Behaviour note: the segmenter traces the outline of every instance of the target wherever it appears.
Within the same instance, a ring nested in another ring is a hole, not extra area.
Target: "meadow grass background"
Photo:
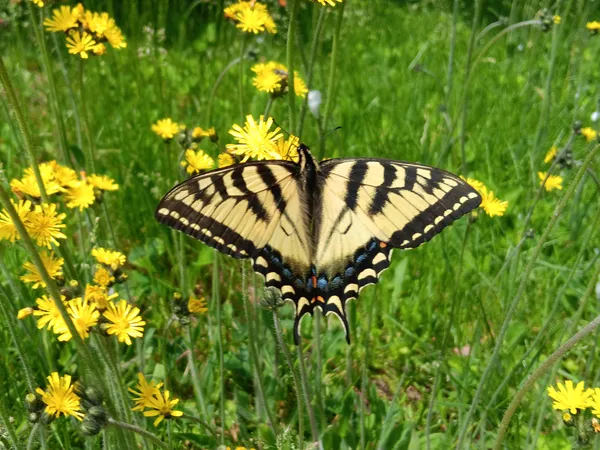
[[[596,158],[566,205],[524,281],[523,276],[541,236],[582,161],[595,145],[576,135],[572,143],[574,167],[560,170],[566,190],[543,192],[536,202],[545,152],[566,145],[575,121],[596,128],[589,116],[599,108],[600,36],[590,36],[584,23],[600,19],[597,3],[584,1],[540,2],[416,2],[348,0],[344,10],[332,93],[328,91],[333,34],[341,5],[328,9],[315,60],[312,88],[334,98],[326,128],[343,127],[320,143],[316,120],[308,113],[301,140],[317,149],[323,144],[325,157],[376,156],[425,163],[480,180],[510,204],[504,216],[491,218],[481,212],[474,221],[466,217],[419,249],[394,254],[393,262],[377,287],[369,287],[350,307],[352,346],[347,345],[337,319],[322,320],[320,340],[315,334],[313,319],[304,320],[302,344],[312,401],[323,449],[355,449],[454,448],[460,439],[461,448],[491,449],[504,411],[527,376],[558,347],[597,315],[599,297],[590,290],[598,280],[598,220],[600,215]],[[248,350],[248,323],[241,296],[250,298],[267,404],[287,437],[279,437],[279,448],[296,447],[297,419],[305,409],[296,402],[292,375],[276,342],[271,313],[260,307],[261,285],[241,263],[220,256],[216,274],[213,250],[187,237],[183,241],[152,218],[157,201],[184,176],[176,167],[180,151],[174,142],[166,146],[149,128],[156,120],[168,116],[189,126],[216,127],[223,149],[232,123],[242,124],[245,114],[261,115],[269,98],[251,86],[250,59],[244,63],[244,111],[238,97],[239,64],[224,75],[209,109],[211,91],[221,71],[241,53],[242,33],[222,18],[223,2],[85,1],[86,9],[110,12],[124,32],[129,46],[85,61],[85,88],[96,151],[95,172],[112,176],[120,185],[119,191],[104,196],[120,250],[127,255],[128,290],[147,323],[142,345],[117,345],[122,383],[133,387],[138,371],[165,383],[187,414],[202,418],[217,430],[216,439],[192,421],[177,418],[156,428],[138,413],[133,420],[176,448],[214,448],[220,444],[260,448],[278,447],[256,397],[256,378]],[[45,72],[25,2],[0,5],[3,20],[0,50],[32,129],[38,162],[56,159],[79,170],[91,170],[82,150],[86,145],[78,86],[79,58],[67,54],[62,36],[45,33],[68,144],[69,160],[64,162]],[[33,304],[38,295],[19,280],[26,252],[17,245],[2,244],[1,300],[11,314],[0,319],[0,398],[24,446],[31,430],[22,401],[28,390],[7,323],[15,326],[31,372],[41,387],[52,370],[84,377],[85,371],[72,343],[59,343],[54,335],[37,329],[33,320],[16,321],[16,310]],[[547,386],[565,378],[599,385],[598,333],[593,333],[548,370],[523,399],[512,420],[503,445],[511,449],[567,449],[575,446],[572,429],[565,428],[546,393]],[[191,319],[193,359],[206,405],[202,412],[193,389],[185,326],[170,321],[172,294],[183,289],[188,294],[198,285],[208,300],[209,313]],[[83,280],[89,277],[90,247],[113,245],[99,208],[80,229],[78,216],[69,211],[67,235]],[[19,178],[28,163],[5,96],[1,96],[0,153],[5,178]],[[82,437],[74,420],[59,419],[46,428],[47,449],[101,448],[118,448],[118,440],[108,432],[92,439]],[[285,62],[287,13],[275,0],[268,3],[280,29],[276,35],[245,38],[252,58]],[[310,44],[321,6],[301,0],[295,63],[305,80]],[[497,39],[473,65],[475,58],[507,25],[533,19],[543,6],[563,18],[546,33],[537,26],[518,28]],[[504,320],[522,282],[524,290],[475,405],[470,410],[481,379],[491,359]],[[288,304],[280,310],[285,338],[297,366],[299,357],[292,343],[293,311]],[[275,100],[269,113],[286,129],[288,118],[287,99]],[[205,140],[200,147],[216,157],[218,148]],[[221,314],[222,354],[218,342],[218,310]],[[307,417],[304,439],[312,441]],[[468,81],[466,72],[469,61],[474,72]],[[224,399],[224,424],[219,410]]]

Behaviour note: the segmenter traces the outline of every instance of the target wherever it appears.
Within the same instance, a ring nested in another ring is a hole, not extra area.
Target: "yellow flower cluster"
[[[589,408],[594,416],[600,417],[600,388],[591,388],[585,389],[584,381],[579,382],[575,387],[571,380],[566,380],[565,383],[557,383],[557,389],[552,386],[548,387],[547,392],[550,397],[553,401],[552,408],[558,410],[564,411],[563,419],[568,419],[567,422],[571,419],[570,415],[575,415]],[[592,419],[592,426],[596,432],[600,432],[600,427],[596,418]]]
[[[66,235],[61,230],[67,226],[61,222],[67,217],[65,213],[57,213],[57,204],[46,204],[34,205],[30,200],[19,200],[18,203],[10,199],[20,219],[29,235],[35,240],[37,245],[51,249],[51,244],[58,246],[60,242],[56,239],[66,239]],[[0,240],[5,239],[11,242],[18,240],[20,236],[14,223],[9,215],[7,210],[0,211]]]
[[[253,85],[260,91],[270,93],[273,97],[277,97],[283,95],[288,92],[288,69],[282,64],[272,61],[256,64],[250,69],[256,74],[253,80]],[[299,76],[298,72],[294,71],[294,91],[297,96],[304,98],[308,94],[308,89],[303,79]]]
[[[67,34],[66,45],[70,54],[78,55],[83,59],[87,59],[90,53],[94,55],[101,55],[106,53],[106,41],[115,49],[121,49],[127,46],[121,30],[106,12],[94,12],[84,9],[83,5],[80,3],[74,7],[64,6],[52,11],[52,17],[44,19],[44,25],[49,32],[63,32]]]
[[[191,175],[195,175],[207,170],[212,169],[214,165],[214,160],[202,150],[195,151],[192,149],[187,149],[184,155],[184,160],[181,161],[181,166],[185,168],[187,173]]]
[[[149,417],[157,417],[153,424],[156,426],[164,419],[183,416],[183,412],[173,409],[180,399],[175,398],[171,399],[169,391],[165,389],[164,392],[161,392],[162,383],[154,384],[153,380],[149,384],[142,373],[138,373],[138,383],[136,386],[137,390],[130,388],[128,390],[136,396],[134,399],[135,405],[132,409],[134,411],[143,411],[144,416]]]
[[[299,144],[299,139],[292,135],[286,140],[278,127],[271,131],[274,121],[271,116],[265,121],[262,115],[259,118],[258,123],[251,115],[247,115],[244,127],[234,124],[229,132],[235,139],[238,142],[234,144],[227,144],[227,151],[231,154],[242,157],[242,162],[245,162],[252,158],[258,160],[282,160],[297,161],[298,157],[297,148]]]
[[[84,415],[81,410],[80,398],[74,390],[76,385],[71,383],[72,379],[70,375],[59,376],[58,372],[54,372],[47,377],[48,385],[47,389],[36,388],[36,393],[40,395],[42,402],[46,405],[45,408],[46,413],[58,419],[62,413],[65,416],[72,416],[81,421]]]
[[[502,201],[495,196],[494,192],[490,190],[480,181],[470,178],[460,177],[462,179],[472,186],[481,195],[482,199],[481,206],[487,215],[491,217],[498,216],[503,216],[508,206],[508,201]]]
[[[272,17],[264,4],[254,0],[250,1],[239,1],[229,6],[224,9],[224,14],[226,18],[231,20],[244,32],[257,34],[265,31],[272,34],[277,33],[277,28]]]

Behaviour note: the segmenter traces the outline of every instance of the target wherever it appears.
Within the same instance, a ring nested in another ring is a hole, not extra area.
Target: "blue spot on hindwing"
[[[333,290],[340,288],[342,285],[342,278],[339,276],[335,276],[329,283],[330,288]]]
[[[361,264],[367,259],[368,255],[367,253],[363,253],[356,258],[356,262],[357,264]]]
[[[354,267],[349,267],[345,270],[344,277],[346,278],[350,278],[355,272],[355,271]]]
[[[369,244],[368,251],[372,252],[373,251],[377,248],[377,242],[374,240]]]
[[[327,278],[323,277],[322,277],[318,279],[317,284],[318,289],[323,290],[321,291],[326,291],[328,286],[328,282]]]

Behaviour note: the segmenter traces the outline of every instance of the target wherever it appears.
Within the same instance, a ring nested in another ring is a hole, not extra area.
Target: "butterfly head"
[[[298,148],[298,154],[299,158],[298,163],[300,167],[300,171],[303,172],[312,170],[316,170],[317,166],[316,162],[313,157],[309,149],[305,144],[301,143]]]

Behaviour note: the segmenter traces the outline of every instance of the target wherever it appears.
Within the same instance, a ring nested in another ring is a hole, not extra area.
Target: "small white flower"
[[[591,115],[591,121],[593,122],[597,122],[600,117],[600,112],[598,111],[594,111]]]
[[[308,106],[312,115],[316,118],[320,117],[319,116],[319,109],[322,102],[322,96],[319,90],[310,90],[308,93]]]

